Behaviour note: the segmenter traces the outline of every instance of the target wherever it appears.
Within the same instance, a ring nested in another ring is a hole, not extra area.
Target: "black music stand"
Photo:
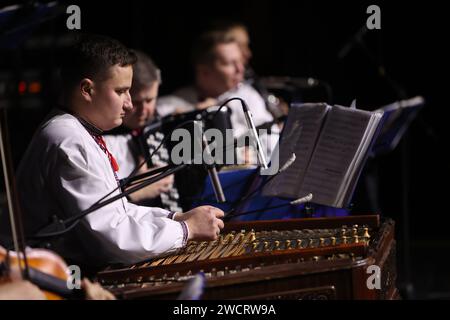
[[[397,146],[409,127],[411,123],[415,118],[420,110],[424,107],[425,101],[423,97],[419,96],[410,99],[398,101],[396,102],[378,109],[379,110],[384,112],[383,119],[384,125],[372,149],[371,156],[373,157],[393,151]]]
[[[411,278],[410,245],[410,236],[409,231],[410,227],[409,214],[409,155],[407,130],[425,104],[424,97],[419,96],[409,99],[401,100],[378,109],[384,111],[384,126],[372,149],[371,157],[375,158],[378,156],[386,154],[396,149],[402,139],[401,151],[402,165],[401,171],[402,181],[402,226],[401,224],[403,248],[402,253],[404,279],[402,287],[403,295],[407,298],[414,298],[414,290]],[[377,172],[369,172],[366,176],[366,186],[369,191],[369,200],[378,210],[378,189]]]
[[[382,128],[371,150],[369,157],[373,159],[379,156],[387,154],[395,150],[406,133],[410,125],[424,105],[425,102],[422,96],[418,96],[410,99],[397,101],[391,104],[382,107],[377,109],[384,112],[382,122]],[[379,203],[378,186],[378,175],[377,168],[369,162],[366,170],[365,181],[368,199],[372,211],[377,212],[381,211]]]
[[[226,129],[232,129],[231,119],[230,121],[231,110],[227,107],[222,108],[217,114],[217,107],[211,107],[206,109],[193,111],[185,113],[166,116],[161,119],[161,130],[165,136],[172,133],[175,128],[190,120],[198,120],[203,122],[205,129],[215,128],[221,131],[222,135],[226,137]],[[204,165],[199,165],[191,164],[188,169],[175,173],[175,179],[177,183],[177,187],[180,194],[180,205],[185,210],[191,209],[194,200],[198,194],[201,194],[204,186],[203,184],[208,173]],[[174,142],[168,139],[167,148],[170,155],[173,148],[178,142]],[[191,122],[182,127],[190,132],[193,137],[194,126]],[[195,154],[194,146],[192,145],[191,155]],[[227,147],[224,144],[224,155]]]

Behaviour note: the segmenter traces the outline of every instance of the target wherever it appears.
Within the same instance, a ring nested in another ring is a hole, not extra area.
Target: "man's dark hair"
[[[191,59],[194,66],[201,64],[210,64],[214,61],[215,57],[214,49],[217,45],[222,44],[226,44],[230,43],[235,42],[235,39],[228,34],[224,32],[218,31],[210,31],[204,33],[200,35],[194,44],[191,54]]]
[[[105,36],[82,34],[75,37],[73,45],[68,48],[62,60],[60,72],[63,91],[67,93],[84,78],[99,80],[108,78],[108,69],[115,65],[124,66],[133,65],[136,61],[136,56],[133,51],[129,49],[116,40]]]
[[[209,24],[208,29],[210,31],[214,31],[227,33],[236,28],[240,28],[248,32],[248,30],[247,26],[243,23],[238,21],[230,20],[214,20]]]
[[[159,68],[155,64],[151,58],[146,54],[138,50],[134,50],[137,60],[133,67],[133,73],[132,86],[131,90],[135,92],[144,88],[146,88],[155,83],[161,84],[161,76]]]

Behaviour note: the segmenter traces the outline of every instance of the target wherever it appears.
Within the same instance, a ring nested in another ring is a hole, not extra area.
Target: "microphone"
[[[291,205],[296,205],[304,203],[309,202],[313,199],[313,195],[314,194],[310,193],[304,197],[296,199],[296,200],[290,202]]]
[[[235,217],[249,214],[259,212],[264,212],[264,211],[276,209],[289,206],[292,205],[297,205],[309,202],[313,199],[313,195],[314,194],[310,193],[309,194],[303,197],[294,200],[287,203],[275,206],[257,209],[239,213],[237,214],[231,214],[224,216],[223,220],[227,220]]]
[[[212,184],[216,199],[218,203],[222,203],[227,202],[220,182],[214,162],[214,159],[212,158],[208,143],[206,137],[203,133],[202,123],[196,120],[194,123],[198,129],[201,135],[203,150],[204,148],[204,155],[207,159],[204,159],[210,180]]]
[[[295,162],[296,158],[296,154],[294,153],[292,153],[292,155],[290,157],[283,166],[279,169],[278,174],[279,174],[286,170],[287,169]]]
[[[267,161],[259,139],[252,115],[247,106],[244,100],[240,99],[243,109],[246,121],[255,141],[256,141],[257,153],[259,161],[263,169],[268,169]]]

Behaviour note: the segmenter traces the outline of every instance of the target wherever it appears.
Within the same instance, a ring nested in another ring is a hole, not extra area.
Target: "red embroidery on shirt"
[[[112,154],[109,151],[106,145],[105,141],[102,136],[98,135],[95,135],[93,136],[95,140],[100,147],[106,154],[114,171],[114,172],[118,172],[119,168],[118,164],[116,160]]]

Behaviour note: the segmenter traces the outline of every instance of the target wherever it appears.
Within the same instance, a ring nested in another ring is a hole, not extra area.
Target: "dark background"
[[[449,213],[447,207],[450,162],[446,151],[449,138],[446,101],[449,51],[445,42],[448,38],[444,6],[438,1],[355,2],[257,0],[253,1],[128,1],[123,2],[89,1],[59,2],[63,11],[52,19],[46,13],[37,19],[35,10],[22,11],[4,24],[0,19],[0,82],[0,106],[8,109],[14,163],[17,164],[36,127],[55,102],[52,82],[57,62],[69,31],[66,26],[65,6],[76,3],[81,7],[81,27],[83,32],[104,34],[117,38],[128,46],[143,50],[150,54],[162,70],[163,82],[160,94],[166,94],[191,81],[192,73],[189,64],[189,49],[194,38],[214,19],[229,19],[242,22],[248,26],[254,56],[250,64],[259,76],[312,77],[330,85],[333,94],[329,103],[347,105],[356,98],[358,107],[371,110],[399,99],[401,91],[406,98],[421,95],[426,99],[426,105],[409,129],[406,137],[394,151],[371,161],[378,170],[380,198],[380,214],[394,218],[397,223],[399,252],[399,285],[403,290],[408,282],[413,291],[404,290],[405,297],[424,298],[450,298],[450,273],[446,271],[444,260],[450,251]],[[355,43],[345,57],[339,58],[338,53],[354,36],[365,23],[368,16],[365,9],[373,3],[381,7],[381,30],[370,30],[360,39],[365,49]],[[18,87],[21,80],[41,82],[43,88],[39,94],[19,93]],[[355,200],[355,210],[366,212],[373,210],[364,199],[364,189],[361,185]],[[329,97],[319,92],[315,99],[323,101]],[[384,67],[387,77],[380,74],[379,66]]]

